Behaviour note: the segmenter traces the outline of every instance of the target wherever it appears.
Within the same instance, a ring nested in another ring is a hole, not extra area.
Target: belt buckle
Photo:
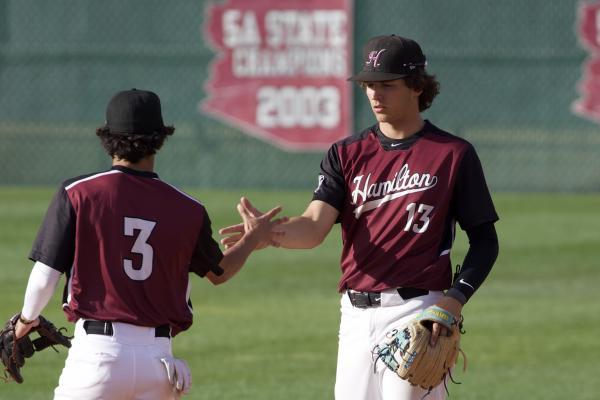
[[[355,291],[350,289],[348,289],[347,293],[350,301],[353,307],[360,308],[366,308],[367,306],[366,301],[365,303],[363,299],[361,296],[362,292]]]
[[[368,293],[360,292],[355,292],[354,295],[355,307],[363,309],[369,308],[371,306],[371,302]]]
[[[349,299],[354,307],[364,309],[373,307],[377,307],[381,305],[381,293],[367,292],[363,292],[348,290]]]

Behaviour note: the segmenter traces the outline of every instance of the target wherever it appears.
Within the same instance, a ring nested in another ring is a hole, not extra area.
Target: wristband
[[[19,319],[20,322],[25,325],[29,325],[35,322],[35,319],[31,320],[24,318],[22,314],[20,314]]]

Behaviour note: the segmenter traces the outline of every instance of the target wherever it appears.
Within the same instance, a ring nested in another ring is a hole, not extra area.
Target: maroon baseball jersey
[[[341,223],[343,246],[341,261],[342,275],[338,290],[380,291],[396,287],[412,287],[433,290],[445,290],[451,286],[451,268],[450,253],[454,237],[455,221],[465,229],[487,222],[493,222],[498,218],[485,181],[480,162],[472,145],[464,140],[441,130],[427,121],[421,131],[405,140],[393,140],[382,134],[377,125],[333,145],[321,164],[321,174],[313,199],[327,202],[341,212],[337,221]]]
[[[218,245],[212,238],[211,223],[205,209],[201,203],[159,179],[155,173],[137,171],[118,166],[108,171],[74,178],[64,182],[53,199],[33,246],[29,259],[41,262],[68,275],[64,295],[64,309],[70,321],[85,318],[108,321],[119,321],[142,326],[158,326],[170,324],[173,336],[193,323],[189,300],[189,271],[204,276],[208,271],[221,272],[218,265],[223,256]]]

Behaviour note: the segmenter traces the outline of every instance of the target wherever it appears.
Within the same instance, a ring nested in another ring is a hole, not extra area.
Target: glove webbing
[[[402,361],[409,365],[414,361],[415,354],[408,354],[407,351],[410,344],[411,335],[409,330],[405,328],[400,333],[396,328],[386,334],[386,337],[392,341],[384,345],[378,345],[373,348],[372,352],[374,364],[374,373],[376,370],[377,361],[381,359],[384,364],[394,371],[398,370],[400,368],[400,364],[394,355],[398,350],[402,357]]]

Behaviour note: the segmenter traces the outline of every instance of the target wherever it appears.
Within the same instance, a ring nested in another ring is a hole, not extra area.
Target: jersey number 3
[[[152,272],[153,266],[153,256],[154,254],[153,247],[147,242],[157,222],[136,218],[124,217],[124,236],[135,236],[135,231],[138,231],[136,239],[131,249],[131,253],[136,253],[141,255],[141,267],[134,268],[132,260],[125,258],[122,263],[127,276],[133,280],[140,281],[148,279]]]

